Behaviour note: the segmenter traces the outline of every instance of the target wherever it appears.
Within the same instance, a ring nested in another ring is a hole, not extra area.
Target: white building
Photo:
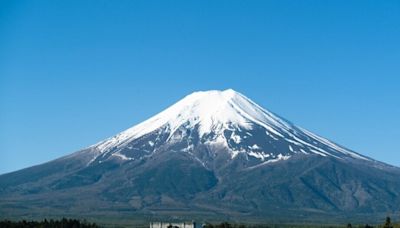
[[[150,224],[150,228],[197,228],[202,226],[196,226],[196,223],[192,222],[183,222],[179,223],[175,222],[151,222]]]

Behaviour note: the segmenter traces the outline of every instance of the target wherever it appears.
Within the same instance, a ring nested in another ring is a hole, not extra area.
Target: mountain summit
[[[146,146],[146,151],[151,153],[160,146],[185,143],[185,148],[175,148],[190,153],[197,145],[212,145],[226,148],[233,160],[238,154],[244,154],[247,158],[252,157],[266,163],[287,159],[296,153],[309,154],[317,154],[321,156],[329,156],[341,159],[357,159],[370,160],[370,159],[296,126],[291,123],[264,109],[243,95],[231,89],[221,91],[216,90],[192,93],[157,115],[113,137],[99,143],[92,147],[97,153],[93,161],[99,156],[109,158],[106,154],[127,160],[139,158],[136,152],[130,153],[130,149],[134,151],[138,148],[128,144],[135,144],[135,140],[142,138],[149,138],[153,132],[164,137],[159,137],[155,140],[147,139],[149,146]]]
[[[82,215],[87,217],[146,221],[163,218],[179,220],[193,219],[204,220],[228,220],[269,222],[274,221],[323,221],[342,222],[357,219],[363,222],[400,210],[400,169],[371,159],[297,126],[260,106],[235,90],[230,89],[222,91],[208,91],[192,93],[157,115],[114,136],[82,150],[47,163],[0,176],[0,217],[10,218],[25,215],[38,218],[42,216],[73,216]]]

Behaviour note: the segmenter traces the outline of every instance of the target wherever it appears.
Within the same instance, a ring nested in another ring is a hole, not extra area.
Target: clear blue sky
[[[400,166],[400,1],[296,1],[83,1],[28,1],[0,1],[0,173],[8,172],[44,162],[86,147],[144,120],[162,110],[193,91],[232,88],[244,94],[264,107],[305,128],[373,158],[395,165]]]

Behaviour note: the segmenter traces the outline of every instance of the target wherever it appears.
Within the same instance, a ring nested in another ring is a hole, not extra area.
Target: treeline
[[[205,228],[246,228],[246,226],[241,224],[240,225],[236,224],[232,224],[225,222],[223,223],[214,225],[212,224],[206,224],[202,227]]]
[[[270,225],[250,225],[236,224],[232,224],[225,222],[218,224],[207,224],[202,227],[207,228],[400,228],[400,223],[395,224],[393,223],[392,222],[390,217],[387,217],[384,223],[380,225],[367,225],[369,224],[361,225],[357,225],[347,224],[346,226],[342,226],[336,225],[338,226],[318,225],[286,225],[282,224]]]
[[[223,222],[224,223],[216,224],[207,224],[202,228],[344,228],[347,226],[336,226],[318,225],[292,225],[284,224],[264,225],[260,224],[254,225],[234,224]]]
[[[100,226],[94,223],[90,223],[85,221],[81,221],[76,219],[68,219],[64,218],[60,220],[48,220],[46,219],[42,221],[28,221],[24,220],[20,221],[14,221],[6,220],[0,221],[0,228],[100,228]],[[400,228],[400,223],[395,224],[391,221],[390,217],[387,217],[384,223],[380,225],[356,225],[348,224],[345,226],[311,225],[286,225],[282,224],[270,225],[253,225],[233,224],[225,222],[218,224],[205,224],[202,228]]]
[[[283,224],[277,225],[279,224],[273,225],[246,225],[238,224],[222,223],[220,224],[207,224],[203,227],[206,228],[400,228],[400,224],[393,224],[392,226],[376,225],[375,226],[366,224],[367,225],[359,225],[343,226],[335,225],[337,226],[329,225],[281,225]]]
[[[52,220],[54,219],[48,220],[46,219],[42,221],[28,221],[24,220],[20,221],[14,221],[6,220],[0,221],[0,228],[99,228],[99,226],[94,223],[89,223],[85,221],[82,222],[82,221],[74,219],[68,219],[64,218],[60,220]]]
[[[348,228],[354,228],[352,227],[357,228],[400,228],[400,224],[393,224],[390,217],[386,217],[386,219],[384,223],[385,224],[374,226],[370,225],[366,224],[367,225],[352,226],[352,224],[348,224],[347,227]]]
[[[341,226],[332,226],[332,227],[324,225],[288,225],[284,224],[266,225],[250,225],[236,224],[232,224],[225,222],[224,223],[216,224],[207,224],[204,226],[202,227],[207,228],[345,228],[345,226],[339,227]]]

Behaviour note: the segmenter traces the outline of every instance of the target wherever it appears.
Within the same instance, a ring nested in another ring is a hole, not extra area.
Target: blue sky
[[[97,1],[1,1],[0,6],[0,173],[9,172],[57,158],[100,141],[150,117],[193,91],[232,88],[244,94],[262,106],[290,120],[296,124],[373,158],[395,165],[400,166],[399,143],[400,133],[400,1],[150,1]]]

